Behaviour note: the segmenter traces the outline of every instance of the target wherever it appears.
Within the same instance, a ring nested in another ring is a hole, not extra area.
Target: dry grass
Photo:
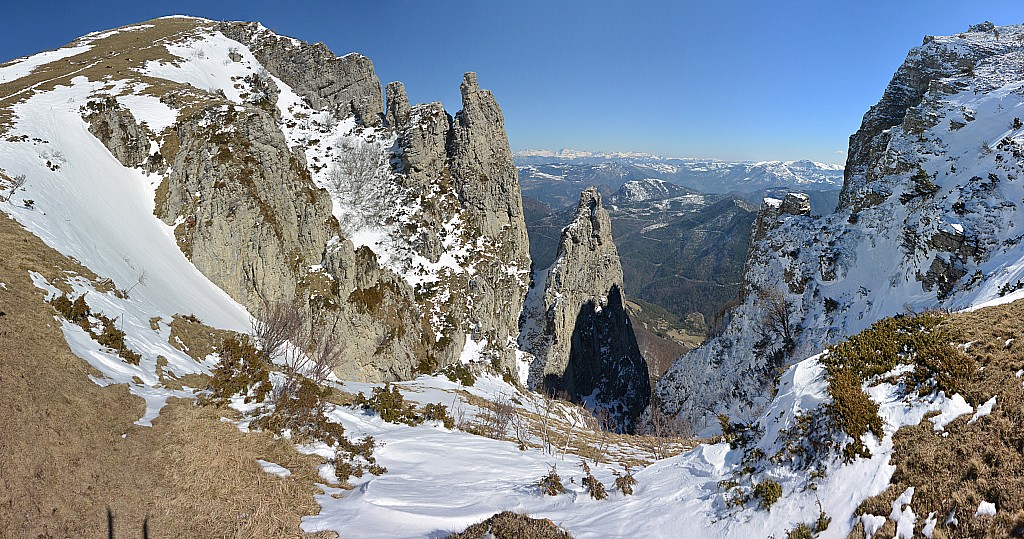
[[[171,331],[168,340],[169,344],[185,353],[197,361],[201,361],[216,350],[225,339],[237,334],[235,332],[211,328],[192,316],[176,314],[170,324]]]
[[[143,75],[138,71],[148,61],[172,62],[178,59],[168,52],[165,45],[178,41],[203,26],[199,21],[180,18],[146,21],[153,27],[121,32],[92,42],[92,48],[77,55],[37,67],[29,75],[0,85],[0,136],[13,125],[11,107],[30,98],[35,92],[51,90],[59,85],[70,85],[72,78],[83,76],[92,81],[114,80],[135,81],[149,85],[141,92],[158,98],[173,94],[178,95],[181,102],[174,105],[185,107],[185,113],[224,101],[213,94],[198,90],[190,86]]]
[[[462,532],[449,535],[448,539],[480,539],[493,537],[499,539],[572,539],[572,536],[547,519],[534,519],[522,514],[505,511],[493,516],[480,523],[471,526]]]
[[[632,468],[646,466],[657,460],[656,453],[668,457],[680,454],[708,440],[681,438],[659,438],[643,435],[620,434],[601,430],[589,411],[569,401],[555,400],[550,418],[547,422],[550,442],[552,451],[557,454],[565,453],[582,457],[595,462],[615,463]],[[510,422],[504,435],[499,436],[489,431],[484,419],[471,420],[466,418],[465,423],[456,427],[469,433],[518,443],[514,422],[520,421],[526,433],[524,447],[543,448],[539,440],[543,440],[545,419],[542,414],[526,410],[522,399],[539,397],[535,394],[518,393],[508,396],[516,417]],[[465,390],[457,389],[451,392],[464,403],[485,410],[493,408],[493,403]],[[336,396],[328,399],[338,404],[348,404],[352,402],[352,396],[336,390]],[[569,410],[589,420],[572,423],[567,418]],[[459,422],[458,409],[450,409],[449,413]],[[398,383],[393,385],[411,393],[416,393]]]
[[[1011,304],[952,316],[943,324],[971,344],[967,352],[981,368],[965,384],[963,395],[974,407],[997,395],[997,401],[992,413],[967,426],[970,416],[963,416],[946,427],[947,437],[935,432],[930,421],[900,430],[894,437],[895,449],[891,462],[897,467],[889,488],[880,495],[864,502],[857,512],[888,516],[893,501],[910,486],[916,487],[911,506],[917,515],[924,517],[934,511],[941,525],[935,531],[935,538],[971,537],[986,538],[1019,536],[1024,529],[1024,379],[1015,374],[1024,367],[1024,327],[1020,322],[1024,317],[1024,301]],[[972,518],[981,501],[994,502],[997,507],[997,516]],[[941,523],[955,509],[960,527],[942,527]],[[890,521],[875,537],[892,536],[895,531]],[[915,532],[919,534],[925,518],[919,518]],[[863,537],[863,529],[859,525],[853,536]]]
[[[106,537],[106,508],[114,512],[117,537],[139,537],[143,521],[148,517],[150,537],[302,537],[297,525],[302,515],[316,513],[316,458],[299,455],[287,444],[262,434],[246,434],[219,419],[223,412],[212,408],[198,409],[186,401],[172,402],[150,428],[132,424],[145,411],[144,401],[129,394],[124,384],[101,388],[87,379],[93,371],[69,350],[50,307],[29,280],[28,270],[40,271],[54,283],[69,270],[90,277],[88,271],[50,249],[6,216],[0,216],[0,280],[6,284],[0,293],[0,418],[0,537]],[[264,473],[255,461],[259,457],[292,469],[293,475],[284,479]]]

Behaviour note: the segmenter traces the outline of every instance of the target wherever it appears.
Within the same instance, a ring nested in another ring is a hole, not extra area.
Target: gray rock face
[[[142,165],[155,166],[159,160],[149,164],[150,143],[148,136],[133,116],[130,111],[120,106],[112,96],[104,99],[91,100],[83,109],[84,118],[89,125],[89,131],[101,141],[121,164],[130,168]]]
[[[158,195],[157,215],[171,225],[179,215],[186,220],[175,229],[179,245],[201,271],[244,305],[257,305],[260,301],[288,297],[293,294],[304,263],[319,263],[328,240],[337,233],[327,196],[311,183],[303,160],[288,150],[284,138],[272,117],[258,109],[247,108],[241,113],[232,108],[225,111],[213,109],[178,124],[176,130],[179,151],[171,159],[172,169]]]
[[[746,261],[743,296],[723,331],[676,362],[659,381],[656,393],[671,411],[693,421],[696,430],[714,431],[715,415],[722,412],[748,421],[769,398],[771,382],[782,368],[870,326],[874,321],[909,311],[968,308],[1019,289],[1021,252],[1018,183],[1024,175],[1023,124],[1015,108],[1022,100],[1016,89],[1024,78],[1020,49],[1024,26],[979,26],[955,36],[930,37],[910,52],[878,104],[866,114],[860,131],[852,137],[843,195],[836,213],[818,218],[786,216],[783,201],[759,214],[759,237]]]
[[[408,123],[410,118],[411,110],[404,86],[401,82],[396,81],[389,83],[386,87],[386,102],[387,106],[386,119],[387,125],[396,129],[405,127]]]
[[[455,360],[467,334],[474,340],[487,342],[485,353],[500,370],[516,371],[515,339],[518,334],[518,319],[525,294],[530,263],[526,230],[516,171],[512,161],[501,113],[491,93],[477,89],[474,74],[469,73],[463,83],[463,109],[453,121],[439,102],[408,107],[404,89],[399,82],[388,85],[388,123],[397,127],[398,137],[393,163],[404,185],[422,197],[416,217],[416,240],[411,247],[428,260],[435,263],[445,252],[445,236],[452,243],[449,221],[457,215],[464,237],[455,242],[468,246],[464,265],[473,271],[448,273],[441,284],[421,294],[426,309],[442,308],[451,325],[461,329],[451,335],[456,354],[440,364]]]
[[[838,209],[857,206],[862,198],[870,193],[867,185],[885,174],[876,166],[881,162],[891,136],[889,128],[903,124],[907,118],[913,123],[914,115],[908,115],[908,110],[919,105],[930,88],[937,89],[938,80],[972,70],[981,59],[1012,50],[1019,46],[1008,39],[983,42],[972,40],[964,41],[960,47],[951,48],[927,35],[921,46],[912,49],[889,83],[880,101],[864,115],[860,128],[850,138],[847,162],[844,173],[844,183],[840,196]],[[970,26],[969,33],[992,33],[993,28],[990,23]],[[946,91],[955,90],[947,87]]]
[[[634,420],[649,402],[650,388],[646,363],[639,351],[624,305],[622,290],[622,271],[611,233],[611,219],[601,204],[601,196],[595,188],[582,192],[573,221],[563,229],[556,262],[536,282],[528,297],[520,344],[535,357],[531,369],[531,385],[567,392],[574,401],[590,398],[595,405],[610,408],[622,417]]]
[[[779,226],[781,218],[785,215],[796,215],[809,216],[811,211],[809,197],[802,193],[788,193],[783,200],[765,198],[757,213],[751,236],[751,245],[755,244],[761,240],[772,230]]]
[[[467,73],[461,85],[463,108],[455,117],[448,140],[447,149],[451,174],[461,203],[469,218],[469,226],[487,240],[480,248],[481,263],[469,282],[469,290],[475,300],[470,307],[470,317],[482,322],[473,332],[475,339],[487,339],[504,369],[514,366],[515,347],[520,309],[526,294],[526,277],[530,268],[529,245],[517,175],[504,126],[503,115],[491,92],[479,89],[475,73]]]
[[[174,230],[180,247],[200,271],[244,306],[255,310],[268,301],[288,301],[301,297],[316,324],[328,324],[336,333],[345,337],[347,362],[338,369],[338,374],[352,379],[378,381],[410,378],[417,364],[429,353],[425,344],[433,340],[429,328],[424,328],[411,288],[394,274],[380,269],[373,254],[365,249],[355,253],[351,243],[338,237],[339,232],[327,193],[314,186],[302,157],[290,151],[272,115],[259,107],[214,107],[178,123],[170,140],[165,140],[163,152],[171,162],[171,171],[157,192],[156,214],[168,224],[179,223]]]
[[[354,115],[363,125],[380,125],[383,119],[384,108],[380,81],[375,75],[372,62],[367,58],[354,52],[338,58],[322,43],[309,44],[274,34],[256,23],[231,23],[218,24],[218,30],[228,37],[248,46],[259,61],[270,73],[282,80],[317,109],[331,109],[340,119]]]

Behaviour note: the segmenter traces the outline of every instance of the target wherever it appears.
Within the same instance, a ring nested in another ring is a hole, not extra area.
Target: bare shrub
[[[615,415],[607,408],[599,408],[595,416],[596,430],[599,434],[598,443],[599,443],[598,458],[598,464],[602,456],[604,455],[611,438],[610,434],[618,429],[618,421]]]
[[[269,363],[274,357],[279,357],[284,365],[285,382],[274,392],[275,403],[295,392],[303,378],[308,378],[317,385],[324,383],[330,375],[343,362],[346,345],[340,334],[336,330],[337,316],[332,323],[311,320],[305,308],[297,302],[267,302],[258,312],[252,323],[255,338]]]
[[[629,468],[625,466],[625,473],[621,473],[616,470],[612,470],[615,477],[615,484],[619,491],[624,495],[631,495],[635,492],[633,488],[639,483],[632,474]]]
[[[269,358],[276,356],[286,342],[297,337],[308,323],[308,317],[306,313],[300,306],[293,302],[272,301],[264,303],[262,307],[258,309],[252,321],[253,334],[256,341]]]
[[[638,433],[643,435],[644,445],[653,455],[655,459],[661,459],[670,456],[670,448],[673,442],[680,438],[690,438],[691,430],[688,423],[680,417],[669,414],[664,411],[659,400],[655,398],[639,420]]]
[[[0,193],[0,198],[2,198],[4,202],[9,202],[15,193],[19,188],[23,187],[27,180],[25,175],[21,174],[14,177],[10,179],[10,184],[7,188],[10,192],[5,196]]]
[[[788,356],[793,350],[795,343],[795,325],[792,320],[796,308],[793,303],[780,288],[772,288],[758,293],[762,314],[762,324],[758,329],[761,336],[766,339],[775,340],[781,340],[783,353]]]
[[[482,429],[487,436],[497,439],[503,439],[507,432],[510,424],[517,413],[515,405],[507,395],[502,394],[494,401],[488,403],[481,416]]]
[[[381,220],[386,205],[381,203],[381,199],[385,197],[386,180],[384,176],[386,168],[385,154],[374,145],[360,141],[343,141],[335,147],[337,157],[328,173],[328,186],[333,193],[349,211],[340,216],[340,224],[343,231],[348,232],[359,222],[373,222]]]
[[[599,500],[607,498],[607,493],[604,484],[594,477],[590,469],[585,460],[581,460],[580,466],[586,476],[581,481],[582,485],[587,488],[588,492],[592,498]]]
[[[517,446],[520,450],[525,451],[528,445],[530,432],[528,420],[522,415],[514,412],[511,417],[510,423]]]

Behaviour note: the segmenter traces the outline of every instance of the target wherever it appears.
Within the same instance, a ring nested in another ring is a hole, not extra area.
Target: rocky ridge
[[[754,232],[755,242],[746,263],[741,301],[721,335],[679,359],[657,386],[657,393],[673,410],[694,421],[697,428],[713,427],[712,415],[721,411],[745,418],[766,402],[771,381],[782,366],[820,351],[825,344],[862,330],[876,320],[907,311],[962,308],[999,297],[1021,287],[1022,273],[1018,205],[1024,193],[1020,183],[1023,133],[1020,111],[1024,72],[1020,41],[1024,27],[981,24],[952,37],[926,37],[923,44],[910,52],[880,102],[866,114],[861,129],[852,137],[842,197],[837,212],[820,218],[807,217],[800,199],[763,205]],[[787,313],[783,324],[772,322],[774,311]]]

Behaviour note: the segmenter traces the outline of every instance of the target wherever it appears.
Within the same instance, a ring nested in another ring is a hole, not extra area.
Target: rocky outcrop
[[[406,127],[410,121],[411,109],[403,83],[396,81],[387,84],[385,94],[387,107],[386,118],[386,122],[388,126],[396,129],[400,129]]]
[[[461,266],[472,271],[453,271],[421,294],[425,307],[438,307],[436,302],[443,301],[444,316],[457,331],[448,331],[450,339],[461,346],[467,335],[476,342],[487,342],[485,353],[499,369],[517,372],[515,342],[518,331],[518,318],[525,295],[529,268],[528,242],[516,170],[513,164],[501,112],[491,93],[476,87],[476,75],[468,72],[462,85],[463,108],[453,120],[439,103],[409,106],[402,83],[389,83],[387,122],[396,128],[398,135],[394,162],[403,187],[418,194],[415,241],[409,246],[433,264],[457,245],[464,245],[465,256]]]
[[[779,370],[871,325],[880,318],[929,309],[961,310],[1012,292],[1023,277],[1019,203],[1020,178],[1024,177],[1024,124],[1015,108],[1024,104],[1018,90],[1024,77],[1019,46],[1024,27],[982,24],[954,36],[925,38],[925,43],[910,52],[878,104],[866,113],[861,129],[851,138],[844,188],[837,213],[819,218],[792,218],[784,213],[803,213],[802,204],[775,203],[762,209],[744,276],[744,294],[722,333],[678,360],[660,381],[656,391],[668,409],[694,421],[695,429],[714,431],[714,414],[726,413],[745,420],[766,401]]]
[[[944,83],[939,79],[971,72],[980,60],[1014,50],[1020,46],[1008,39],[981,40],[965,39],[965,34],[960,34],[958,46],[950,47],[947,40],[937,40],[932,36],[925,36],[921,46],[912,49],[889,83],[879,102],[864,115],[860,129],[850,137],[848,154],[838,208],[842,209],[858,205],[863,197],[869,194],[868,184],[882,175],[883,171],[878,169],[892,134],[890,128],[922,117],[907,112],[921,103],[930,88],[943,93],[956,91],[957,84],[948,82]],[[969,33],[992,34],[995,29],[989,22],[970,27]]]
[[[534,356],[530,374],[531,386],[566,392],[570,398],[598,407],[607,407],[625,419],[635,419],[648,403],[650,392],[646,362],[641,355],[629,320],[624,308],[621,267],[611,233],[611,220],[601,204],[601,195],[591,187],[582,193],[573,221],[563,229],[557,259],[553,266],[540,274],[528,296],[520,344]]]
[[[466,212],[470,229],[487,240],[479,245],[482,262],[469,282],[469,292],[474,297],[469,316],[481,322],[473,331],[474,339],[487,341],[498,355],[500,363],[506,368],[514,367],[515,349],[520,307],[525,299],[530,264],[529,245],[517,175],[504,126],[503,114],[490,91],[478,89],[476,73],[466,73],[461,87],[463,109],[455,116],[448,139],[447,150],[452,178],[461,203]]]
[[[757,214],[751,236],[751,245],[755,244],[764,238],[771,231],[779,226],[783,217],[788,215],[809,216],[811,211],[810,201],[808,195],[801,193],[788,193],[782,200],[771,198],[764,198]]]
[[[356,52],[338,58],[322,43],[307,43],[274,34],[257,23],[230,22],[218,25],[218,30],[228,37],[246,45],[262,65],[272,74],[287,84],[299,95],[307,99],[314,108],[331,110],[340,118],[354,116],[365,125],[380,125],[383,119],[383,106],[381,84],[374,72],[372,61]]]
[[[174,229],[179,245],[201,271],[244,305],[256,305],[263,300],[277,299],[294,294],[296,284],[307,266],[320,263],[328,240],[337,234],[337,225],[331,214],[329,197],[313,185],[302,158],[289,151],[282,134],[271,116],[258,109],[213,108],[176,125],[177,152],[167,156],[172,168],[158,194],[156,212],[167,224],[174,224],[179,215],[185,219]]]
[[[425,328],[411,288],[393,273],[380,269],[373,253],[365,249],[356,252],[350,242],[339,237],[338,224],[331,212],[331,198],[313,184],[303,157],[290,151],[272,115],[259,107],[214,107],[179,122],[161,149],[172,167],[157,192],[156,214],[172,226],[180,247],[198,269],[235,299],[255,312],[266,302],[300,299],[315,323],[329,325],[336,334],[345,336],[346,361],[336,372],[351,379],[378,381],[408,378],[429,353],[425,344],[434,339],[429,327]]]
[[[104,144],[114,157],[123,165],[130,168],[142,165],[152,169],[159,163],[159,157],[150,162],[150,141],[145,131],[137,122],[129,110],[119,105],[115,98],[109,97],[90,100],[83,108],[83,117],[89,125],[89,131]]]

